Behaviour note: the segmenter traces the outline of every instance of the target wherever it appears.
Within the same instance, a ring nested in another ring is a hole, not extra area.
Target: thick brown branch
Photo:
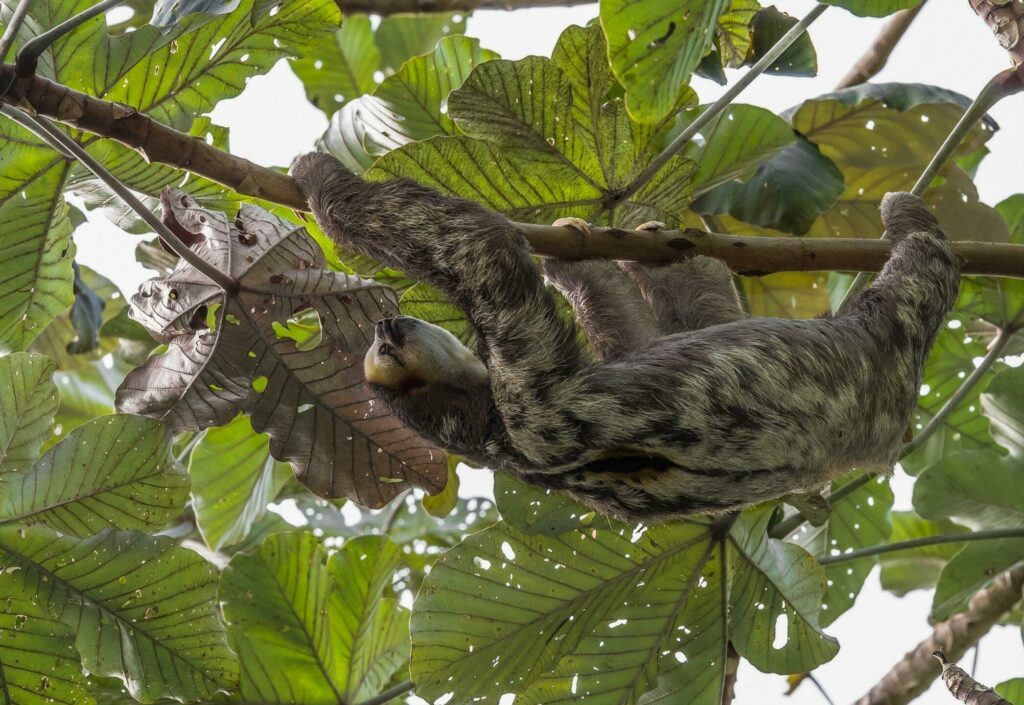
[[[932,654],[942,650],[954,663],[997,623],[999,619],[1021,601],[1024,588],[1024,565],[998,576],[991,586],[978,592],[971,600],[968,609],[936,625],[931,635],[903,657],[883,679],[858,701],[856,705],[902,705],[911,701],[923,693],[942,672],[942,667]]]
[[[568,259],[598,258],[650,262],[669,262],[700,254],[721,258],[739,273],[758,274],[786,271],[879,271],[888,258],[890,242],[872,239],[814,239],[775,237],[747,237],[708,233],[697,229],[639,233],[617,229],[593,228],[593,236],[585,237],[573,229],[520,223],[521,228],[538,255]],[[22,107],[99,136],[114,139],[138,151],[150,161],[167,164],[219,182],[241,194],[256,197],[299,210],[306,210],[305,199],[291,177],[222,151],[200,140],[161,124],[129,106],[97,99],[37,76],[16,78],[4,99]],[[1018,245],[959,242],[954,247],[964,261],[963,272],[971,274],[1024,277],[1024,247]],[[0,87],[13,77],[13,66],[0,65]]]
[[[970,0],[971,7],[989,26],[1001,46],[1008,51],[1012,62],[1016,67],[1024,62],[1024,3],[1007,0]]]
[[[592,3],[595,0],[335,0],[338,7],[345,13],[367,13],[379,15],[406,13],[444,12],[461,11],[468,12],[479,9],[509,10],[539,7],[562,7]]]
[[[942,668],[941,675],[943,680],[953,697],[967,705],[1011,705],[1011,703],[997,694],[992,688],[981,684],[974,679],[965,671],[954,663],[948,662],[945,654],[937,650],[933,655],[939,662]]]
[[[924,5],[924,0],[918,7],[899,11],[890,18],[877,36],[872,44],[858,60],[844,78],[837,84],[836,88],[841,89],[861,84],[868,81],[883,69],[891,54],[910,26]]]

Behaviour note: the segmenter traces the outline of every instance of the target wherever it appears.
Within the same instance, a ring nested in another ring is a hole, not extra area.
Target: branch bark
[[[596,0],[336,0],[336,3],[343,13],[369,13],[383,16],[402,13],[417,13],[462,11],[467,12],[480,9],[509,10],[542,7],[562,7],[589,4]]]
[[[1024,4],[1010,0],[969,0],[972,8],[977,15],[983,19],[992,31],[1000,45],[1007,50],[1014,65],[1018,66],[1024,63]]]
[[[871,79],[883,69],[893,51],[923,7],[925,0],[921,4],[914,8],[899,11],[888,20],[872,44],[858,60],[847,74],[836,86],[837,90],[861,84]]]
[[[594,228],[592,236],[586,237],[574,229],[521,223],[520,227],[538,255],[568,259],[610,259],[665,263],[703,254],[721,259],[739,274],[755,275],[786,271],[879,271],[888,259],[890,243],[884,240],[849,238],[812,239],[781,237],[748,237],[709,233],[698,229],[639,233],[613,228]],[[307,208],[304,197],[292,177],[220,150],[199,139],[162,124],[131,107],[98,99],[38,76],[16,76],[10,63],[0,65],[0,87],[13,80],[3,100],[87,132],[113,139],[139,152],[147,160],[180,168],[215,181],[240,193],[303,211]],[[963,273],[1024,278],[1024,246],[973,242],[955,242],[954,249],[964,259]]]
[[[942,668],[941,675],[945,684],[953,697],[967,705],[1011,705],[1011,703],[997,694],[992,688],[981,684],[974,679],[965,671],[954,663],[948,662],[945,654],[937,650],[933,655],[939,662]]]
[[[956,662],[1009,611],[1021,600],[1024,587],[1024,566],[1019,566],[996,578],[991,586],[980,591],[972,598],[966,611],[936,625],[931,635],[903,657],[856,705],[904,705],[922,694],[942,672],[942,667],[932,654],[939,650],[948,655],[950,661]]]

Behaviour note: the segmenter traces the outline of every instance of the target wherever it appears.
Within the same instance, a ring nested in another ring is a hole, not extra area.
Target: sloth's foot
[[[575,230],[585,236],[591,236],[591,231],[590,224],[582,218],[574,217],[565,217],[558,219],[551,224],[555,227],[567,227]]]
[[[668,227],[665,223],[658,221],[649,221],[636,227],[635,231],[655,232],[668,229]]]

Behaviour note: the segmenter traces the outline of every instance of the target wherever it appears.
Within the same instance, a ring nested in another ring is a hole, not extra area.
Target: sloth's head
[[[488,382],[488,372],[481,360],[448,331],[440,327],[412,317],[399,316],[381,320],[376,324],[375,339],[364,360],[365,377],[370,384],[402,394],[413,392],[437,384],[465,388],[475,387]]]
[[[364,360],[365,378],[392,411],[422,435],[441,447],[464,455],[483,446],[494,414],[488,371],[482,361],[449,332],[437,326],[411,317],[400,316],[383,320],[376,324],[375,339]]]

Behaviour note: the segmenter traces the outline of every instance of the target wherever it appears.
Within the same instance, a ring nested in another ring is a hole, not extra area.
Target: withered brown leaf
[[[168,189],[161,196],[165,223],[204,260],[230,276],[235,285],[227,292],[182,260],[170,275],[147,280],[132,298],[131,315],[168,348],[128,374],[116,395],[117,410],[164,420],[175,432],[194,431],[225,424],[241,411],[250,415],[254,429],[270,434],[271,455],[291,464],[299,481],[322,498],[346,497],[367,507],[379,507],[410,485],[435,493],[444,487],[446,476],[445,454],[390,414],[365,383],[361,361],[372,340],[375,321],[398,312],[394,291],[374,281],[329,270],[321,251],[305,229],[255,206],[244,204],[233,223],[222,213],[206,211],[184,192]]]

